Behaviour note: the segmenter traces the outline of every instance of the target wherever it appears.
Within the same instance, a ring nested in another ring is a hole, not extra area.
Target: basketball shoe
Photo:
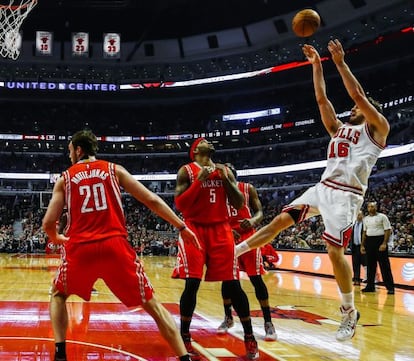
[[[265,335],[264,340],[267,341],[276,341],[277,339],[277,334],[273,325],[272,322],[265,322],[264,329],[265,327]]]
[[[341,305],[340,310],[342,314],[342,320],[337,332],[336,337],[337,341],[345,341],[351,339],[354,335],[356,330],[356,326],[358,321],[360,317],[360,313],[354,308],[345,309]]]
[[[191,342],[191,336],[188,332],[188,334],[182,334],[183,341],[187,351],[192,361],[197,361],[201,360],[201,355],[195,350],[194,349]]]
[[[55,354],[54,361],[67,361],[66,357],[61,358],[63,357],[57,357]]]
[[[225,316],[225,318],[223,322],[220,325],[217,330],[217,334],[224,334],[228,332],[228,329],[234,326],[234,320],[231,318],[227,316]]]
[[[246,358],[249,360],[258,360],[259,358],[259,354],[257,342],[254,337],[253,335],[246,335],[244,339],[245,346],[246,350]]]

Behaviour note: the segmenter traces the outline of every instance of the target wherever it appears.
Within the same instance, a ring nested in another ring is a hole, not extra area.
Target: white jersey
[[[374,140],[369,131],[367,123],[359,125],[353,125],[346,123],[339,128],[334,136],[332,136],[327,152],[327,166],[321,178],[321,182],[327,186],[364,195],[368,185],[368,179],[373,168],[384,146]]]

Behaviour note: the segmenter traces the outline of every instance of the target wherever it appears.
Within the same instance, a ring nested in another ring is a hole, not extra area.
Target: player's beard
[[[349,123],[353,125],[358,125],[363,123],[364,121],[364,116],[360,114],[361,115],[350,116],[348,120],[348,124]]]

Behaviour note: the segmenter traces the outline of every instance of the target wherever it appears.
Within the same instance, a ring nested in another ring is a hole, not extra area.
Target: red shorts
[[[54,282],[56,289],[60,292],[68,296],[74,294],[88,301],[90,300],[92,288],[98,278],[102,279],[117,298],[128,307],[135,307],[147,302],[153,297],[153,289],[149,280],[146,275],[143,267],[135,252],[124,237],[113,237],[108,239],[92,242],[79,243],[69,242],[62,249],[62,262],[58,269]]]
[[[251,250],[242,255],[238,257],[239,266],[240,270],[246,272],[249,277],[259,275],[266,273],[264,269],[260,247],[259,248]],[[252,230],[248,232],[240,234],[240,238],[239,243],[245,240],[256,232]]]
[[[235,254],[235,247],[233,235],[231,228],[228,222],[218,223],[208,225],[186,222],[187,226],[196,234],[202,248],[200,251],[194,245],[185,243],[179,237],[178,248],[177,263],[174,269],[172,277],[181,279],[192,278],[202,279],[204,270],[204,264],[206,267],[205,281],[218,281],[235,280],[239,279],[238,263]]]

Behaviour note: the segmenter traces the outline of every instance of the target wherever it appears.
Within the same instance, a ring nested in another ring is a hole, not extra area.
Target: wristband
[[[235,251],[236,257],[237,257],[247,252],[251,249],[249,245],[248,245],[246,241],[244,241],[237,245],[236,244]]]
[[[179,232],[180,232],[186,229],[187,227],[185,224],[184,225],[178,228],[177,228]]]

